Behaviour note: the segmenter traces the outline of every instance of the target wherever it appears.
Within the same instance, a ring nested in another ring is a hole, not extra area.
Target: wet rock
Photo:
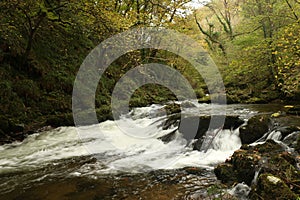
[[[245,122],[242,120],[237,116],[227,116],[226,115],[224,124],[221,123],[221,120],[224,120],[224,116],[213,116],[213,120],[217,123],[211,124],[210,125],[212,118],[211,116],[204,116],[196,117],[198,116],[194,117],[187,117],[183,119],[180,123],[179,132],[183,134],[185,138],[192,139],[201,139],[205,134],[208,130],[209,128],[213,130],[222,128],[225,129],[235,129],[237,128]]]
[[[227,163],[221,163],[223,164],[219,164],[214,170],[214,172],[218,179],[221,180],[222,183],[228,184],[230,185],[236,182],[238,178],[237,177],[237,173],[233,168],[231,164]]]
[[[159,139],[163,141],[165,143],[167,143],[175,139],[176,135],[176,131],[178,130],[175,130],[170,133],[158,138]]]
[[[244,126],[240,127],[240,136],[242,144],[250,144],[261,138],[264,134],[268,132],[272,125],[270,118],[268,115],[258,115],[249,119],[247,124]]]
[[[193,117],[187,117],[181,120],[180,123],[179,127],[179,131],[187,140],[198,139],[202,137],[208,129],[210,121],[210,116],[205,116],[197,117],[199,116],[195,116]]]
[[[254,191],[250,193],[250,198],[253,199],[283,199],[288,200],[297,199],[298,197],[295,193],[291,191],[291,189],[287,186],[283,180],[278,177],[271,174],[263,174],[259,176],[259,177],[257,185]]]
[[[296,115],[300,115],[300,105],[294,105],[296,106],[292,106],[286,107],[287,111],[287,114]]]
[[[293,148],[296,150],[297,146],[298,140],[300,137],[300,131],[296,132],[292,132],[294,133],[290,134],[283,139],[282,142],[288,146],[288,147]]]
[[[286,126],[284,127],[280,127],[276,129],[276,131],[280,131],[283,139],[292,133],[298,131],[300,131],[300,128],[296,126]]]
[[[239,127],[243,124],[245,123],[244,120],[241,119],[237,116],[226,116],[226,117],[223,129],[233,129],[233,130],[238,128]]]
[[[199,117],[188,117],[183,119],[180,123],[179,132],[182,133],[185,138],[189,140],[193,139],[197,139],[196,140],[193,145],[193,149],[196,150],[201,150],[202,143],[203,143],[206,132],[210,129],[214,130],[229,129],[235,129],[237,128],[245,122],[242,120],[237,116],[227,116],[225,117],[225,121],[222,128],[222,125],[221,120],[224,120],[224,116],[213,116],[213,120],[215,120],[216,124],[211,124],[212,117],[210,116],[201,116]]]
[[[251,185],[251,183],[254,177],[256,169],[256,167],[258,164],[261,157],[257,154],[254,154],[250,152],[243,150],[239,150],[234,153],[231,160],[231,165],[232,163],[233,168],[237,174],[237,182],[244,182],[248,185]]]
[[[168,116],[168,118],[164,124],[163,125],[163,130],[166,130],[172,127],[172,126],[175,127],[179,126],[181,116],[180,113],[176,113],[178,114],[175,114]]]
[[[257,152],[261,154],[271,155],[274,154],[285,151],[284,150],[284,149],[281,145],[277,143],[273,140],[267,140],[265,143],[256,145],[257,146],[250,146],[248,150],[251,153],[255,153]]]
[[[248,186],[252,186],[253,190],[251,195],[251,199],[256,199],[256,197],[262,196],[264,197],[259,199],[277,199],[271,197],[263,196],[274,190],[274,188],[266,193],[261,192],[268,187],[266,184],[270,184],[265,181],[265,179],[260,178],[268,174],[278,178],[283,183],[277,186],[280,188],[289,188],[288,194],[300,195],[300,189],[298,186],[300,183],[300,172],[297,167],[297,160],[295,155],[285,151],[285,148],[281,145],[272,140],[268,140],[264,143],[255,146],[243,145],[240,150],[235,151],[231,158],[224,163],[217,166],[214,171],[218,179],[227,185],[231,185],[236,182],[245,182]],[[257,181],[255,181],[255,176],[259,177]]]
[[[206,172],[207,171],[202,168],[196,167],[184,167],[183,169],[186,173],[191,174],[193,174],[199,176],[203,176]]]

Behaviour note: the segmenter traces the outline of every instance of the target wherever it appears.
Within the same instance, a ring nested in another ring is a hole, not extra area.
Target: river
[[[214,185],[217,181],[213,173],[213,169],[216,164],[223,162],[236,150],[240,148],[241,142],[238,129],[234,130],[223,130],[215,138],[206,152],[194,150],[188,141],[177,131],[173,140],[169,142],[163,142],[160,137],[174,131],[178,127],[172,127],[164,131],[161,125],[165,122],[166,118],[160,115],[163,105],[152,105],[147,107],[133,109],[130,113],[121,117],[116,124],[114,121],[107,121],[94,125],[82,127],[86,133],[84,137],[78,133],[78,127],[61,127],[48,131],[41,132],[30,135],[24,141],[0,146],[0,199],[202,199],[209,198],[208,188]],[[279,105],[225,105],[227,106],[194,103],[195,107],[187,108],[186,112],[197,116],[210,114],[226,110],[227,115],[237,115],[245,121],[258,113],[275,112],[283,107]],[[120,123],[133,131],[134,135],[124,133],[124,130],[120,129]],[[140,127],[139,132],[132,130],[131,124]]]

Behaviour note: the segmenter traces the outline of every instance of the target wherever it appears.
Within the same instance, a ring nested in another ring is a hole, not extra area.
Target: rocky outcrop
[[[231,158],[224,163],[217,166],[214,171],[218,179],[223,183],[229,185],[239,182],[243,182],[252,187],[252,189],[249,195],[250,199],[296,199],[300,194],[300,172],[297,166],[297,159],[296,155],[286,152],[284,147],[272,140],[268,140],[264,143],[256,146],[243,145],[240,150],[235,151]]]

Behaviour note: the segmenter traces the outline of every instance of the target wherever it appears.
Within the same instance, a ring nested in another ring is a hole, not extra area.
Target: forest
[[[90,51],[103,41],[117,34],[133,28],[144,27],[160,27],[174,30],[187,35],[200,43],[209,53],[219,68],[225,85],[228,103],[280,103],[285,102],[294,103],[300,101],[300,0],[221,0],[201,1],[181,0],[61,0],[2,0],[0,4],[0,72],[0,136],[6,140],[6,133],[11,132],[26,131],[30,132],[46,125],[57,126],[73,125],[71,100],[74,80],[81,64]],[[115,84],[127,71],[141,64],[154,62],[168,65],[179,71],[189,80],[200,102],[209,102],[209,98],[207,88],[200,75],[183,59],[169,52],[155,49],[144,49],[131,52],[117,59],[108,69],[100,80],[96,96],[97,117],[100,122],[111,118],[110,97]],[[139,88],[131,98],[130,106],[135,107],[168,101],[175,98],[171,91],[161,86],[149,84]]]

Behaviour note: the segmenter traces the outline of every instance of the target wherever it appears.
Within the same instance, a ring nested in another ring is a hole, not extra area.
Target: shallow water
[[[0,146],[0,187],[1,199],[198,199],[203,199],[207,188],[216,182],[212,169],[217,164],[224,161],[236,150],[241,146],[238,130],[234,131],[224,130],[215,138],[207,152],[193,151],[190,141],[186,141],[178,131],[174,140],[166,143],[157,138],[176,130],[176,126],[163,131],[161,125],[166,118],[161,115],[162,105],[153,105],[148,107],[135,109],[130,113],[121,117],[119,121],[106,121],[96,125],[81,127],[62,127],[52,130],[31,135],[21,143],[16,143]],[[191,115],[208,115],[212,113],[225,112],[230,115],[238,115],[245,120],[259,112],[270,112],[275,109],[280,109],[280,106],[242,105],[230,105],[226,106],[203,104],[196,104],[196,107],[186,109],[185,113]],[[195,170],[184,170],[185,166]]]

